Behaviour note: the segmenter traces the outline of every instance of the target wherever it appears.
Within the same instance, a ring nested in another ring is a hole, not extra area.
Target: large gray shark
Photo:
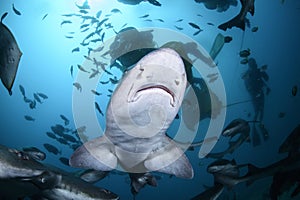
[[[127,171],[133,173],[142,173],[152,171],[157,171],[177,176],[183,178],[193,178],[193,170],[187,158],[182,150],[169,138],[164,134],[174,119],[181,105],[185,91],[187,81],[184,65],[180,55],[173,50],[168,48],[161,48],[161,49],[153,51],[145,56],[130,70],[126,73],[113,94],[108,105],[106,116],[106,127],[104,135],[88,142],[77,149],[70,158],[70,165],[74,167],[87,168],[104,171],[109,171],[117,167],[118,164]]]
[[[18,68],[19,62],[22,55],[22,54],[14,37],[10,30],[2,23],[3,19],[6,17],[7,13],[6,13],[2,15],[0,23],[0,77],[3,84],[6,88],[11,96],[12,92],[11,90],[15,79]]]

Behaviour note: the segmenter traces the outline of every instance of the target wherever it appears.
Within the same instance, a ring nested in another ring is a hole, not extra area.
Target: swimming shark
[[[117,195],[105,189],[97,187],[75,176],[74,174],[68,173],[58,168],[41,163],[34,159],[25,152],[10,148],[0,145],[0,199],[21,199],[27,197],[34,199],[43,199],[54,200],[58,199],[75,200],[83,199],[96,200],[114,200],[119,198]]]
[[[237,27],[243,30],[244,32],[245,28],[246,18],[245,18],[247,13],[249,12],[253,17],[254,13],[254,0],[240,0],[242,7],[238,15],[236,16],[232,19],[227,22],[220,25],[217,27],[219,28],[225,31],[226,31],[227,28]]]
[[[300,168],[300,153],[296,153],[292,155],[294,156],[290,156],[263,168],[259,168],[251,164],[248,164],[248,172],[246,175],[239,177],[235,177],[229,176],[225,174],[219,174],[215,175],[220,183],[229,187],[230,188],[237,184],[241,183],[242,182],[247,182],[248,185],[259,179],[266,178],[264,177],[272,176],[277,173],[283,173],[295,170],[299,170]]]
[[[42,197],[46,199],[54,200],[58,199],[71,200],[80,200],[84,199],[89,200],[115,200],[119,199],[118,195],[117,195],[110,191],[102,188],[97,187],[78,178],[68,173],[62,173],[60,170],[61,176],[61,181],[52,188],[46,189],[41,191],[39,194],[35,195],[36,199],[38,197]]]
[[[173,175],[182,178],[193,178],[193,172],[192,166],[182,150],[169,138],[165,135],[166,131],[174,119],[177,114],[182,102],[186,87],[186,74],[183,62],[179,54],[169,48],[162,48],[151,52],[139,60],[134,67],[127,72],[125,74],[112,96],[108,105],[106,115],[106,128],[103,136],[87,142],[76,150],[70,158],[70,166],[82,168],[87,168],[104,171],[109,171],[119,166],[128,172],[133,173],[143,173],[153,171],[157,171]]]
[[[217,158],[221,158],[227,154],[230,153],[230,154],[234,152],[235,150],[236,149],[246,141],[250,141],[250,127],[248,122],[242,119],[235,119],[223,130],[222,135],[226,137],[231,137],[232,139],[235,135],[240,134],[240,136],[234,141],[229,141],[229,147],[225,150],[221,152],[215,153],[210,153],[205,157]]]
[[[7,13],[4,13],[1,18],[0,25],[0,77],[3,84],[8,91],[11,96],[12,92],[12,89],[18,68],[19,62],[22,55],[22,53],[20,50],[15,38],[14,37],[10,30],[2,23],[3,19],[7,16]]]

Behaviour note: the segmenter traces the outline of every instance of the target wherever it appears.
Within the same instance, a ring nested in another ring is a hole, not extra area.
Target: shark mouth
[[[173,92],[167,87],[163,85],[147,85],[141,88],[136,91],[131,99],[131,102],[135,102],[140,96],[144,91],[162,91],[167,94],[171,97],[171,99],[170,103],[172,106],[173,108],[175,105],[175,96],[174,92]]]

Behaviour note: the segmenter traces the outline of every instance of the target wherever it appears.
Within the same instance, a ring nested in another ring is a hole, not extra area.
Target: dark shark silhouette
[[[0,77],[3,84],[8,91],[10,95],[13,94],[11,90],[15,79],[18,68],[19,62],[22,55],[22,54],[14,37],[10,30],[2,23],[3,19],[7,16],[7,13],[4,13],[1,18],[0,25]]]

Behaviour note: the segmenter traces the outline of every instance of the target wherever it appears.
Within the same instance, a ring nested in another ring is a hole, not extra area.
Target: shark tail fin
[[[231,29],[233,27],[237,27],[243,30],[244,32],[245,28],[245,22],[244,18],[241,17],[241,14],[238,14],[237,16],[227,22],[224,23],[218,26],[219,29],[226,31],[227,29]]]
[[[165,147],[162,148],[154,152],[145,160],[144,165],[149,171],[156,171],[173,175],[177,176],[176,177],[189,179],[193,178],[194,174],[193,169],[189,161],[182,150],[173,143],[169,138],[165,137],[164,138],[165,142],[164,140]]]
[[[117,158],[114,153],[114,150],[111,143],[107,140],[105,136],[103,136],[90,141],[89,141],[85,143],[77,149],[75,151],[72,155],[69,161],[69,165],[73,167],[75,167],[91,169],[102,171],[110,171],[115,168],[116,168],[117,164]]]

